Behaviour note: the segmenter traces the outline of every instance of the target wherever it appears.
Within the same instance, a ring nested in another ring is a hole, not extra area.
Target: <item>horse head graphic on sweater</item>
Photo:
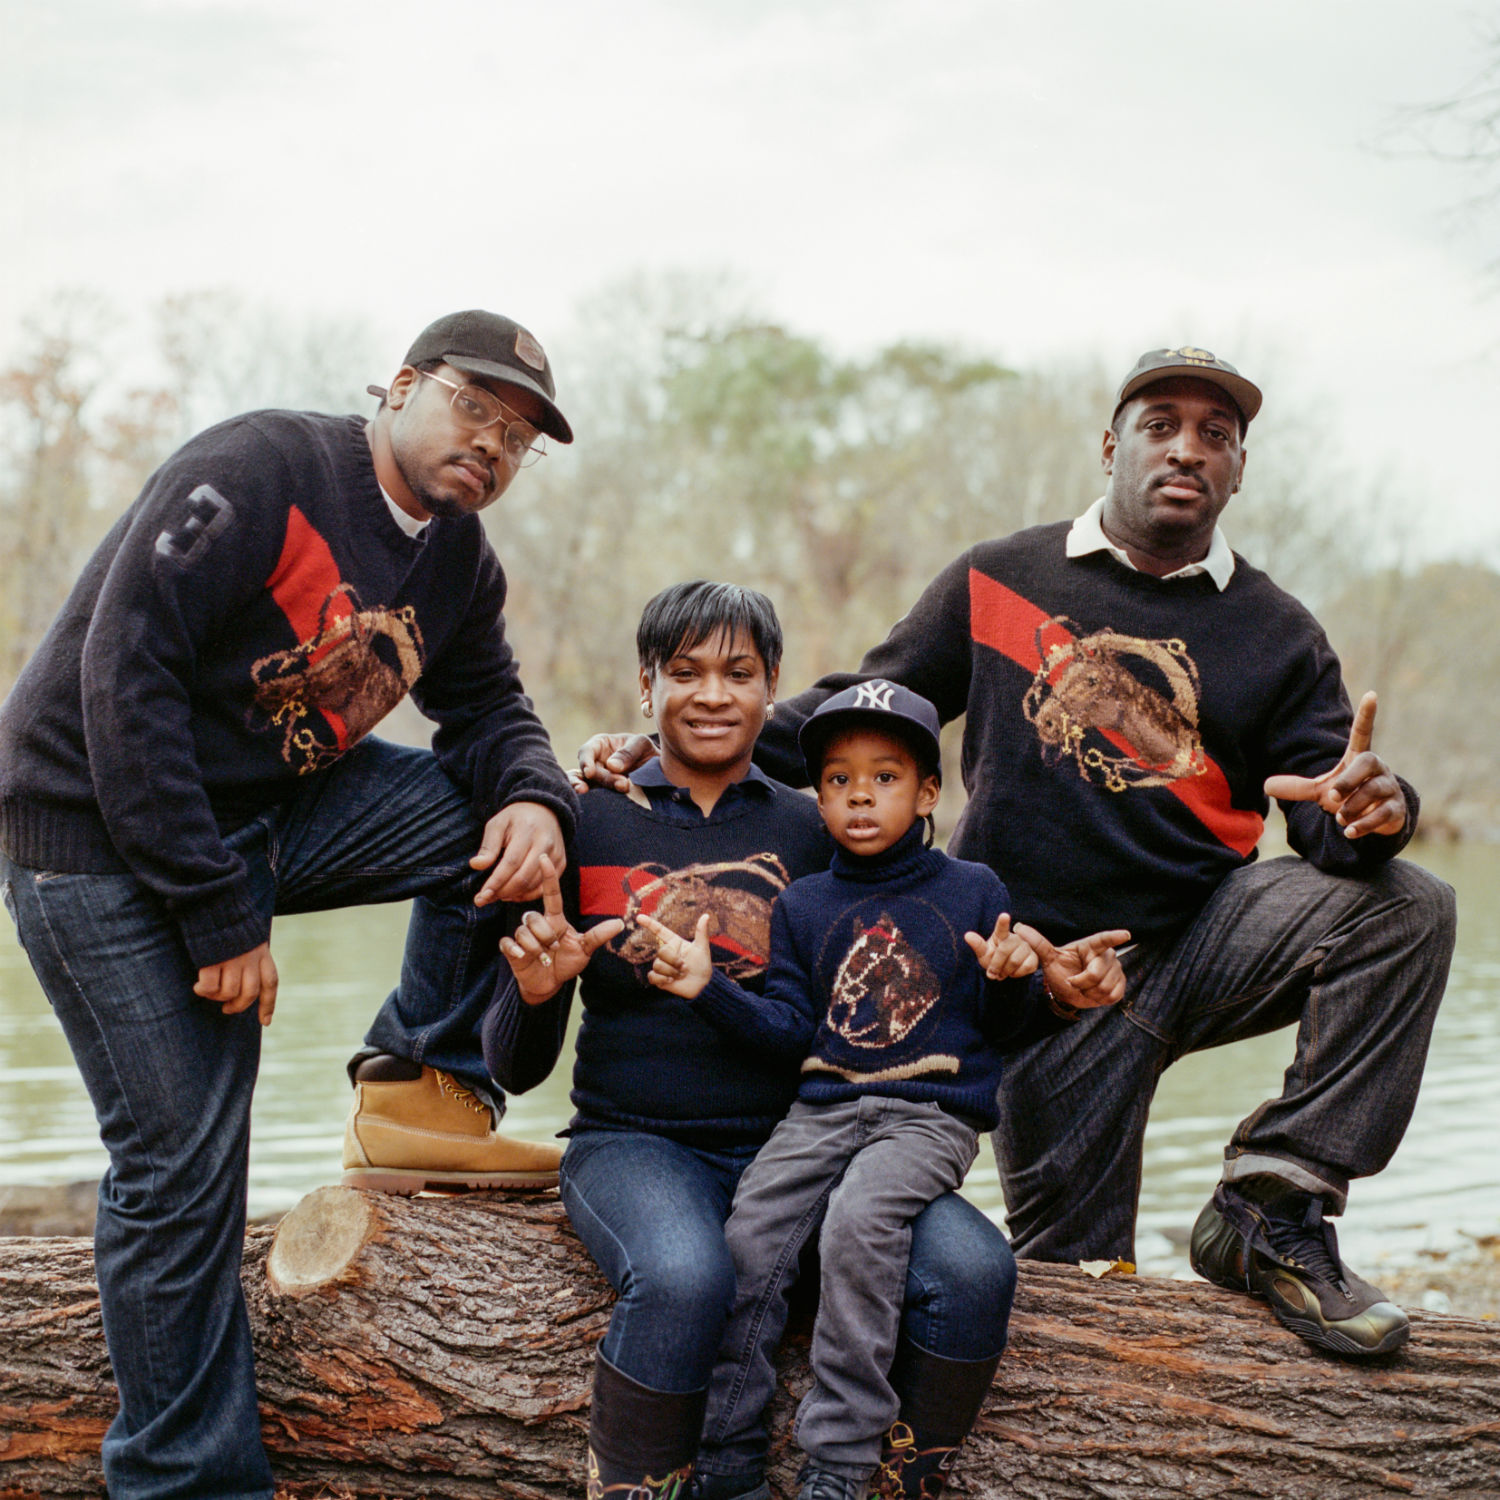
[[[909,943],[891,916],[884,912],[872,926],[864,927],[856,921],[855,938],[836,975],[827,1019],[830,1029],[851,1046],[868,1049],[885,1048],[904,1041],[932,1008],[940,996],[940,984],[924,957]]]
[[[282,757],[304,775],[334,760],[366,734],[404,697],[422,673],[424,645],[413,607],[363,609],[351,585],[339,583],[320,604],[317,631],[293,648],[262,657],[252,665],[256,712],[283,730]]]
[[[673,871],[660,864],[639,865],[625,873],[623,884],[626,897],[625,930],[611,945],[614,952],[644,975],[656,956],[657,940],[636,921],[639,914],[645,912],[688,942],[692,941],[699,917],[706,912],[711,916],[709,931],[716,967],[733,979],[761,974],[769,961],[771,906],[790,878],[776,855],[762,852],[742,861],[694,864]],[[746,879],[764,890],[746,888]]]
[[[1040,664],[1022,705],[1046,752],[1072,757],[1082,777],[1118,793],[1132,786],[1159,786],[1205,773],[1207,762],[1198,727],[1198,672],[1181,639],[1143,640],[1105,629],[1081,636],[1073,621],[1058,615],[1036,627],[1036,645]],[[1095,730],[1120,751],[1114,755],[1085,738]],[[1141,679],[1140,667],[1157,678],[1159,687]]]

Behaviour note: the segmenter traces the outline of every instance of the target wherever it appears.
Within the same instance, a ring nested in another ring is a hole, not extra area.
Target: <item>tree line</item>
[[[857,662],[944,564],[972,541],[1076,514],[1103,490],[1098,447],[1118,374],[1090,364],[1026,369],[946,344],[902,341],[855,356],[763,317],[725,278],[656,275],[611,287],[580,308],[575,334],[549,342],[578,442],[525,473],[485,520],[512,584],[507,614],[527,682],[565,760],[587,732],[635,722],[633,627],[642,603],[662,585],[690,576],[724,577],[765,590],[776,602],[787,630],[784,689]],[[0,690],[29,656],[92,547],[162,458],[196,429],[261,404],[370,412],[364,384],[392,376],[370,330],[346,319],[288,320],[219,290],[172,297],[152,311],[148,337],[124,340],[119,313],[86,293],[61,296],[28,321],[0,381]],[[1400,515],[1407,498],[1332,459],[1325,421],[1313,412],[1278,413],[1274,401],[1252,431],[1245,485],[1223,521],[1233,547],[1314,607],[1343,658],[1351,693],[1375,687],[1383,698],[1376,747],[1423,791],[1425,829],[1452,837],[1500,830],[1500,802],[1477,773],[1492,760],[1500,666],[1500,573],[1473,562],[1403,563],[1399,532],[1386,557],[1347,545],[1349,516]]]

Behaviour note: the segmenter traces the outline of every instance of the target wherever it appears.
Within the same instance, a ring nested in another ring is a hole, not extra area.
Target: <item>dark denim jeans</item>
[[[30,961],[66,1033],[95,1108],[110,1164],[101,1183],[95,1250],[104,1326],[122,1405],[102,1444],[106,1477],[114,1500],[270,1500],[272,1478],[261,1444],[249,1328],[239,1277],[244,1232],[249,1119],[262,1037],[254,1008],[232,1017],[191,993],[197,975],[162,904],[131,875],[80,875],[23,869],[0,857],[0,879]],[[400,985],[385,1003],[370,1036],[379,1046],[479,1081],[485,1077],[472,1030],[494,986],[498,909],[471,905],[477,878],[467,867],[480,835],[475,816],[429,752],[367,739],[288,802],[237,831],[228,841],[247,863],[257,898],[269,915],[416,897]]]
[[[1398,859],[1358,878],[1327,875],[1298,857],[1243,866],[1224,881],[1194,921],[1176,937],[1138,945],[1121,955],[1128,979],[1127,998],[1116,1010],[1096,1011],[1008,1060],[1000,1097],[1002,1119],[994,1138],[1006,1199],[1009,1230],[1019,1257],[1055,1261],[1102,1258],[1133,1259],[1143,1137],[1150,1103],[1161,1072],[1181,1055],[1295,1025],[1296,1047],[1279,1098],[1264,1103],[1237,1127],[1225,1152],[1226,1181],[1267,1173],[1327,1199],[1330,1213],[1342,1212],[1351,1179],[1380,1172],[1395,1151],[1410,1120],[1454,946],[1456,918],[1452,888],[1418,867]]]
[[[653,1390],[686,1393],[707,1387],[734,1295],[736,1277],[723,1232],[739,1178],[755,1149],[700,1151],[649,1133],[581,1130],[571,1138],[560,1168],[561,1195],[574,1227],[620,1296],[600,1351],[618,1370]],[[945,1358],[968,1361],[992,1358],[1004,1350],[1016,1268],[1004,1234],[974,1206],[952,1192],[929,1203],[913,1224],[902,1320],[903,1331],[913,1342]]]

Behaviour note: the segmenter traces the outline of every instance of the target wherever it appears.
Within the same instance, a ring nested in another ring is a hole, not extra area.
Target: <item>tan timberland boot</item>
[[[557,1184],[560,1145],[527,1142],[500,1135],[495,1129],[490,1107],[448,1074],[423,1065],[419,1078],[409,1081],[356,1081],[354,1103],[344,1129],[343,1185],[387,1193],[414,1194],[426,1189],[482,1188],[543,1189]]]

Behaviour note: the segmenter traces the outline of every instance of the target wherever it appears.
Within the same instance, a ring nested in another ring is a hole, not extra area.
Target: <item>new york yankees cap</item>
[[[449,314],[434,321],[417,336],[402,364],[414,366],[426,360],[441,360],[463,373],[484,376],[528,390],[542,401],[544,415],[538,427],[549,436],[564,444],[573,442],[572,429],[556,404],[553,374],[543,347],[527,329],[507,318],[478,308]]]
[[[1120,386],[1111,423],[1130,398],[1147,385],[1167,379],[1185,377],[1213,383],[1225,391],[1240,413],[1246,426],[1257,415],[1262,403],[1262,394],[1258,387],[1241,375],[1235,367],[1207,350],[1190,345],[1177,349],[1155,349],[1142,354]]]
[[[864,727],[887,732],[909,747],[925,769],[933,770],[941,780],[940,718],[932,702],[899,684],[880,678],[873,678],[840,691],[824,701],[804,723],[797,737],[810,778],[816,783],[819,778],[824,751],[829,740],[847,729]]]

